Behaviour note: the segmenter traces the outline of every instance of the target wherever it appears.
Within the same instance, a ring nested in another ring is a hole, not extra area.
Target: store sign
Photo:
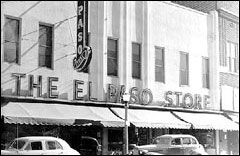
[[[178,107],[190,109],[199,109],[208,108],[210,96],[206,95],[202,96],[198,94],[193,95],[189,93],[184,94],[181,92],[177,92],[167,91],[164,97],[165,101],[160,101],[158,105],[165,107]],[[141,90],[137,87],[133,87],[129,89],[130,99],[129,103],[131,104],[135,104],[148,105],[152,103],[153,99],[153,95],[150,89],[145,89]],[[114,85],[112,84],[108,84],[107,101],[110,102],[122,102],[122,96],[125,92],[125,86],[123,85],[118,88]]]
[[[13,76],[16,80],[16,83],[15,92],[17,96],[21,96],[21,90],[25,90],[24,91],[25,96],[34,97],[43,97],[43,80],[42,76],[38,76],[28,75],[28,92],[26,94],[26,88],[23,89],[22,86],[22,79],[25,79],[27,76],[26,74],[16,73],[12,73],[12,78]],[[91,92],[92,94],[92,82],[90,81],[86,82],[79,80],[73,80],[73,100],[82,100],[87,99],[85,100],[91,100],[95,101],[98,99],[92,97]],[[47,82],[48,82],[46,87],[47,89],[46,94],[47,92],[47,98],[59,98],[58,85],[59,78],[57,77],[47,77]],[[88,85],[87,86],[86,98],[83,96],[83,92],[84,92],[83,88],[85,88],[84,85]],[[37,91],[35,95],[34,93],[34,90]]]
[[[199,94],[184,93],[175,91],[176,92],[170,91],[166,91],[164,97],[164,101],[160,101],[157,105],[165,107],[178,107],[190,109],[205,109],[209,108],[209,104],[210,96],[206,95],[202,96]],[[39,75],[39,76],[28,75],[19,73],[12,73],[12,77],[16,78],[16,87],[15,92],[17,96],[21,96],[21,90],[26,90],[26,88],[22,89],[22,83],[21,85],[22,79],[28,78],[28,91],[26,96],[34,97],[34,90],[36,91],[35,96],[39,97],[43,97],[43,77]],[[98,98],[92,98],[92,82],[88,81],[87,82],[80,80],[73,80],[73,100],[87,100],[96,101]],[[153,102],[153,95],[151,90],[146,88],[144,89],[140,89],[136,87],[132,87],[128,92],[130,95],[130,99],[129,104],[135,104],[148,105]],[[114,103],[122,103],[123,96],[126,92],[126,88],[123,84],[119,87],[112,84],[108,84],[107,91],[107,97],[106,101]],[[57,77],[47,77],[47,98],[58,98],[59,96],[58,87],[57,82],[58,84],[59,78]]]
[[[132,104],[138,104],[147,105],[151,103],[152,103],[153,97],[152,93],[150,89],[146,89],[140,90],[136,87],[132,87],[129,92],[130,96],[130,100],[129,103]],[[121,85],[119,89],[114,85],[112,84],[108,84],[107,101],[110,102],[122,102],[123,94],[125,94],[125,90],[126,90],[124,85]]]
[[[210,96],[206,95],[203,96],[203,99],[201,95],[197,94],[191,95],[193,94],[188,93],[184,94],[181,92],[176,92],[168,91],[166,92],[165,93],[165,99],[167,102],[163,104],[164,106],[175,107],[179,107],[193,109],[200,109],[207,108],[209,104],[209,102]],[[174,100],[175,98],[175,102]]]
[[[91,61],[92,55],[92,48],[87,45],[88,39],[88,1],[78,1],[77,18],[77,54],[75,58],[73,60],[73,65],[74,69],[80,72],[87,68],[89,65]]]

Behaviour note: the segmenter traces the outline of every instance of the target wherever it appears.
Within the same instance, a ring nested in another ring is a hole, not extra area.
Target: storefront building
[[[1,5],[1,35],[1,95],[1,104],[2,124],[6,125],[6,130],[13,131],[29,129],[42,129],[37,135],[46,134],[48,130],[58,133],[72,145],[77,146],[78,141],[70,138],[80,138],[80,133],[98,138],[102,145],[103,154],[107,154],[113,150],[122,150],[123,144],[124,111],[121,99],[124,92],[130,93],[131,97],[129,111],[129,120],[131,124],[129,128],[130,144],[149,144],[154,137],[162,134],[187,133],[196,136],[210,154],[219,154],[221,143],[221,132],[238,133],[238,124],[225,117],[219,96],[220,94],[219,83],[215,83],[216,79],[220,81],[219,72],[216,58],[219,54],[215,53],[219,43],[216,38],[211,36],[217,35],[219,29],[216,25],[216,12],[209,14],[191,9],[169,2],[134,2],[112,1],[100,2],[88,1],[88,18],[83,18],[84,23],[76,17],[80,14],[76,1],[51,2],[3,1]],[[73,60],[79,49],[77,45],[80,39],[78,30],[82,28],[89,31],[84,33],[84,43],[92,48],[91,62],[86,70],[80,72],[74,69],[75,65]],[[18,127],[11,127],[12,123]]]
[[[213,91],[217,93],[214,95],[217,100],[218,105],[216,108],[222,111],[231,118],[234,122],[239,123],[239,2],[237,1],[172,1],[175,3],[194,9],[207,13],[212,15],[212,30],[210,31],[214,37],[210,40],[212,40],[210,47],[214,54],[216,54],[214,62],[216,67],[214,73],[216,75],[215,82],[215,88]],[[230,131],[220,131],[219,134],[220,140],[220,144],[219,153],[235,154],[239,154],[239,131],[228,132]]]

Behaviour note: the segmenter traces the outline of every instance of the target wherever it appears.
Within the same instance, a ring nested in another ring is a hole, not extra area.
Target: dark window
[[[39,66],[42,67],[52,68],[52,60],[53,46],[52,48],[53,36],[52,27],[50,26],[48,26],[41,24],[39,26]]]
[[[181,139],[179,138],[175,138],[177,139],[173,139],[171,142],[171,145],[181,145]]]
[[[132,43],[132,77],[135,78],[141,79],[141,44],[136,43]]]
[[[117,40],[112,39],[108,39],[108,44],[107,42],[108,47],[108,51],[107,54],[108,58],[107,63],[107,74],[113,76],[118,76],[118,52],[117,48],[118,50]]]
[[[203,73],[202,77],[203,81],[203,88],[210,88],[209,81],[209,59],[207,58],[203,58],[202,63],[202,67]]]
[[[188,54],[183,52],[180,52],[180,85],[189,85],[189,67],[188,62],[189,62],[188,58]]]
[[[4,61],[11,63],[19,63],[20,44],[19,40],[20,36],[20,22],[19,20],[8,17],[6,17],[5,20],[4,37]]]
[[[164,84],[165,80],[165,76],[164,65],[165,67],[164,62],[164,48],[160,48],[156,47],[155,50],[155,80],[159,82],[163,82]]]
[[[42,143],[40,142],[31,142],[31,149],[34,150],[42,150]]]

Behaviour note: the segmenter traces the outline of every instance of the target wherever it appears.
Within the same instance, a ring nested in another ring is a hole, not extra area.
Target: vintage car
[[[80,153],[70,147],[68,143],[62,139],[53,137],[43,136],[30,136],[28,137],[23,137],[14,139],[5,150],[1,150],[1,155],[80,155]]]
[[[97,139],[92,137],[87,136],[83,136],[82,135],[80,144],[76,150],[77,150],[83,155],[101,155],[102,150],[101,147],[101,146]]]
[[[194,136],[181,134],[182,135],[176,134],[167,134],[169,135],[164,135],[156,137],[153,141],[153,144],[148,145],[136,146],[133,151],[133,155],[179,155],[208,155],[205,151],[203,147]]]

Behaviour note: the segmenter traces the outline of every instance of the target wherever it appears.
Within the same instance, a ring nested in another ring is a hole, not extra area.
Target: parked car
[[[153,144],[148,145],[136,146],[133,151],[133,155],[155,155],[159,154],[168,155],[208,155],[205,151],[203,147],[194,136],[188,135],[170,134],[168,135],[164,135],[156,137],[153,141]]]
[[[1,150],[1,155],[80,155],[80,153],[70,147],[68,143],[62,139],[53,137],[43,136],[30,136],[28,137],[23,137],[14,139],[5,150]]]
[[[97,139],[89,136],[82,136],[81,138],[81,142],[77,149],[82,155],[101,155],[102,150],[101,147],[101,146]]]

